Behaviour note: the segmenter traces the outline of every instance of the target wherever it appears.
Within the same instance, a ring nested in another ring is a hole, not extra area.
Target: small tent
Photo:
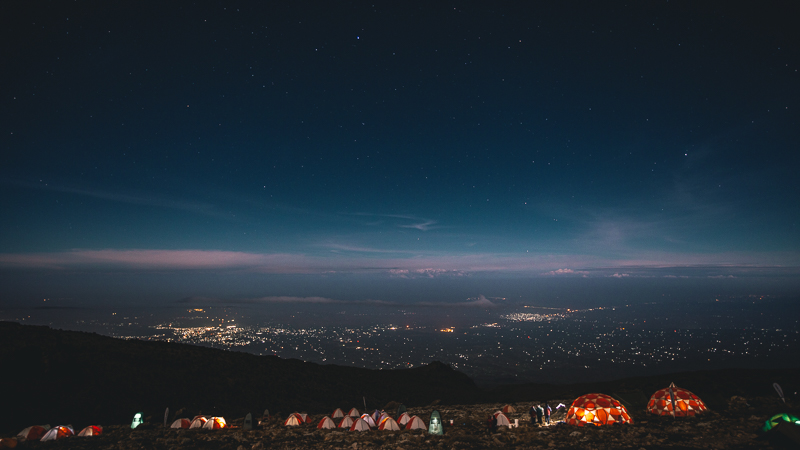
[[[513,406],[509,405],[505,405],[502,409],[502,412],[505,414],[511,414],[516,412],[515,408]]]
[[[655,392],[651,397],[647,406],[647,411],[657,415],[678,417],[693,416],[708,411],[708,409],[702,400],[690,391],[676,387],[672,382],[669,387]]]
[[[404,412],[398,417],[397,422],[398,424],[403,427],[410,421],[411,417],[407,412]]]
[[[190,424],[189,428],[193,429],[197,428],[201,428],[204,426],[208,419],[206,417],[202,416],[196,416],[192,421]]]
[[[338,426],[340,428],[342,428],[349,429],[352,425],[354,421],[352,417],[348,416],[345,416],[340,422]]]
[[[170,428],[183,429],[189,428],[191,424],[191,421],[187,418],[181,418],[176,420],[171,424]]]
[[[29,440],[31,441],[36,440],[40,440],[46,433],[50,429],[49,425],[47,426],[41,426],[36,425],[25,428],[15,436],[21,440]]]
[[[572,404],[567,413],[566,419],[566,423],[571,425],[582,426],[586,424],[590,424],[598,426],[615,424],[616,423],[633,423],[625,407],[618,401],[612,397],[602,394],[593,393],[584,395],[576,399]]]
[[[318,429],[332,429],[336,428],[336,426],[333,420],[329,417],[325,416],[320,421],[317,426]]]
[[[413,416],[408,422],[405,426],[406,431],[407,430],[414,430],[418,429],[425,430],[427,429],[423,420],[417,416]]]
[[[242,429],[242,430],[246,431],[250,431],[253,430],[253,422],[252,413],[248,413],[245,417],[243,422]]]
[[[510,427],[510,422],[506,415],[500,411],[494,412],[494,416],[496,420],[497,426],[503,426]]]
[[[358,418],[360,419],[355,420],[351,426],[349,431],[370,431],[370,427],[367,423],[363,418]]]
[[[351,417],[356,418],[360,417],[361,415],[357,409],[356,408],[352,408],[347,414],[347,416]]]
[[[69,437],[74,436],[74,431],[71,427],[67,426],[56,426],[51,429],[42,437],[41,441],[47,441],[56,440]]]
[[[203,426],[203,429],[221,429],[226,427],[227,423],[223,417],[210,417]]]
[[[365,421],[370,427],[375,427],[376,425],[376,423],[372,416],[368,414],[363,414],[361,417],[361,419]]]
[[[440,413],[435,410],[431,413],[430,420],[428,430],[429,434],[436,435],[443,435],[443,427],[444,425]]]
[[[284,421],[284,426],[298,426],[303,424],[304,420],[302,416],[298,413],[293,413]]]
[[[331,418],[336,419],[345,417],[344,416],[344,412],[339,408],[338,408],[331,414]]]
[[[94,436],[101,435],[104,429],[100,426],[90,425],[81,430],[77,435],[78,436]]]
[[[394,431],[400,431],[401,429],[397,422],[392,418],[388,416],[382,420],[379,426],[379,430]]]
[[[131,429],[134,429],[143,423],[144,419],[143,412],[139,412],[135,414],[131,424]]]

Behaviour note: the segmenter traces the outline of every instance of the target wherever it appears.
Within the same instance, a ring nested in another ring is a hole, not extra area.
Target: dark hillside
[[[643,410],[649,395],[672,382],[697,394],[713,409],[720,411],[727,409],[732,396],[778,400],[771,383],[780,382],[790,404],[795,404],[800,386],[800,368],[774,370],[740,369],[677,373],[604,382],[566,385],[531,384],[499,386],[489,391],[480,390],[467,376],[440,363],[404,370],[372,370],[330,365],[324,365],[174,343],[121,340],[90,333],[55,330],[46,327],[0,322],[0,359],[3,365],[3,406],[0,410],[0,432],[16,432],[29,425],[40,423],[70,423],[80,427],[90,424],[127,424],[135,412],[142,411],[159,423],[166,407],[183,417],[201,413],[238,417],[268,409],[283,416],[296,410],[328,415],[335,407],[362,409],[365,396],[368,408],[379,408],[391,401],[402,402],[411,407],[428,405],[437,400],[444,404],[468,405],[479,403],[520,403],[559,399],[566,402],[590,391],[619,396],[635,410]]]
[[[3,362],[3,401],[5,405],[0,412],[2,428],[16,431],[34,423],[125,423],[137,411],[144,411],[146,415],[158,416],[169,406],[173,412],[183,407],[188,415],[218,413],[240,418],[248,412],[281,411],[287,414],[296,410],[318,413],[337,407],[362,409],[365,396],[368,408],[379,408],[391,401],[404,402],[408,405],[424,405],[436,400],[446,403],[469,403],[481,400],[481,392],[467,376],[439,362],[415,369],[381,371],[311,363],[172,343],[121,340],[90,333],[54,330],[46,327],[0,322],[0,358]]]

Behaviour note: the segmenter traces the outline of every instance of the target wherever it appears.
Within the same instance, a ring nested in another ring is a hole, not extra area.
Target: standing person
[[[532,405],[529,410],[528,412],[530,417],[530,422],[531,424],[535,424],[536,423],[535,418],[536,411],[534,405]]]
[[[544,413],[545,421],[547,425],[550,425],[550,419],[552,410],[548,403],[546,401],[544,409]]]
[[[497,425],[497,421],[495,416],[491,414],[488,416],[487,423],[487,428],[490,433],[496,431]]]
[[[537,420],[540,426],[541,425],[543,424],[544,409],[540,406],[542,405],[537,405],[536,410]]]

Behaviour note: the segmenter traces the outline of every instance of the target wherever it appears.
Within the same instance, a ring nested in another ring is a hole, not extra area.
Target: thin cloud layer
[[[256,253],[210,250],[117,250],[113,249],[95,250],[77,249],[63,252],[0,254],[0,267],[11,268],[57,270],[63,269],[82,270],[237,270],[269,274],[373,273],[399,278],[459,277],[482,273],[503,273],[527,276],[551,276],[622,277],[682,275],[732,277],[740,274],[763,275],[770,273],[785,275],[800,273],[800,262],[794,253],[764,253],[755,258],[751,255],[723,254],[642,254],[630,259],[601,259],[593,256],[575,255],[530,254],[524,257],[485,253],[463,254],[458,255],[439,253],[416,254],[401,257],[391,250],[364,255],[328,253],[324,255],[310,255],[294,253]]]

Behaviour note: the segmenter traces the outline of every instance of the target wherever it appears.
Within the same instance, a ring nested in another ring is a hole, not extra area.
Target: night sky
[[[159,304],[193,301],[413,304],[419,302],[487,306],[514,299],[550,304],[598,303],[668,296],[800,293],[800,71],[800,8],[796,2],[661,1],[626,2],[151,2],[31,1],[0,4],[0,146],[3,156],[0,166],[0,303],[7,305]]]

